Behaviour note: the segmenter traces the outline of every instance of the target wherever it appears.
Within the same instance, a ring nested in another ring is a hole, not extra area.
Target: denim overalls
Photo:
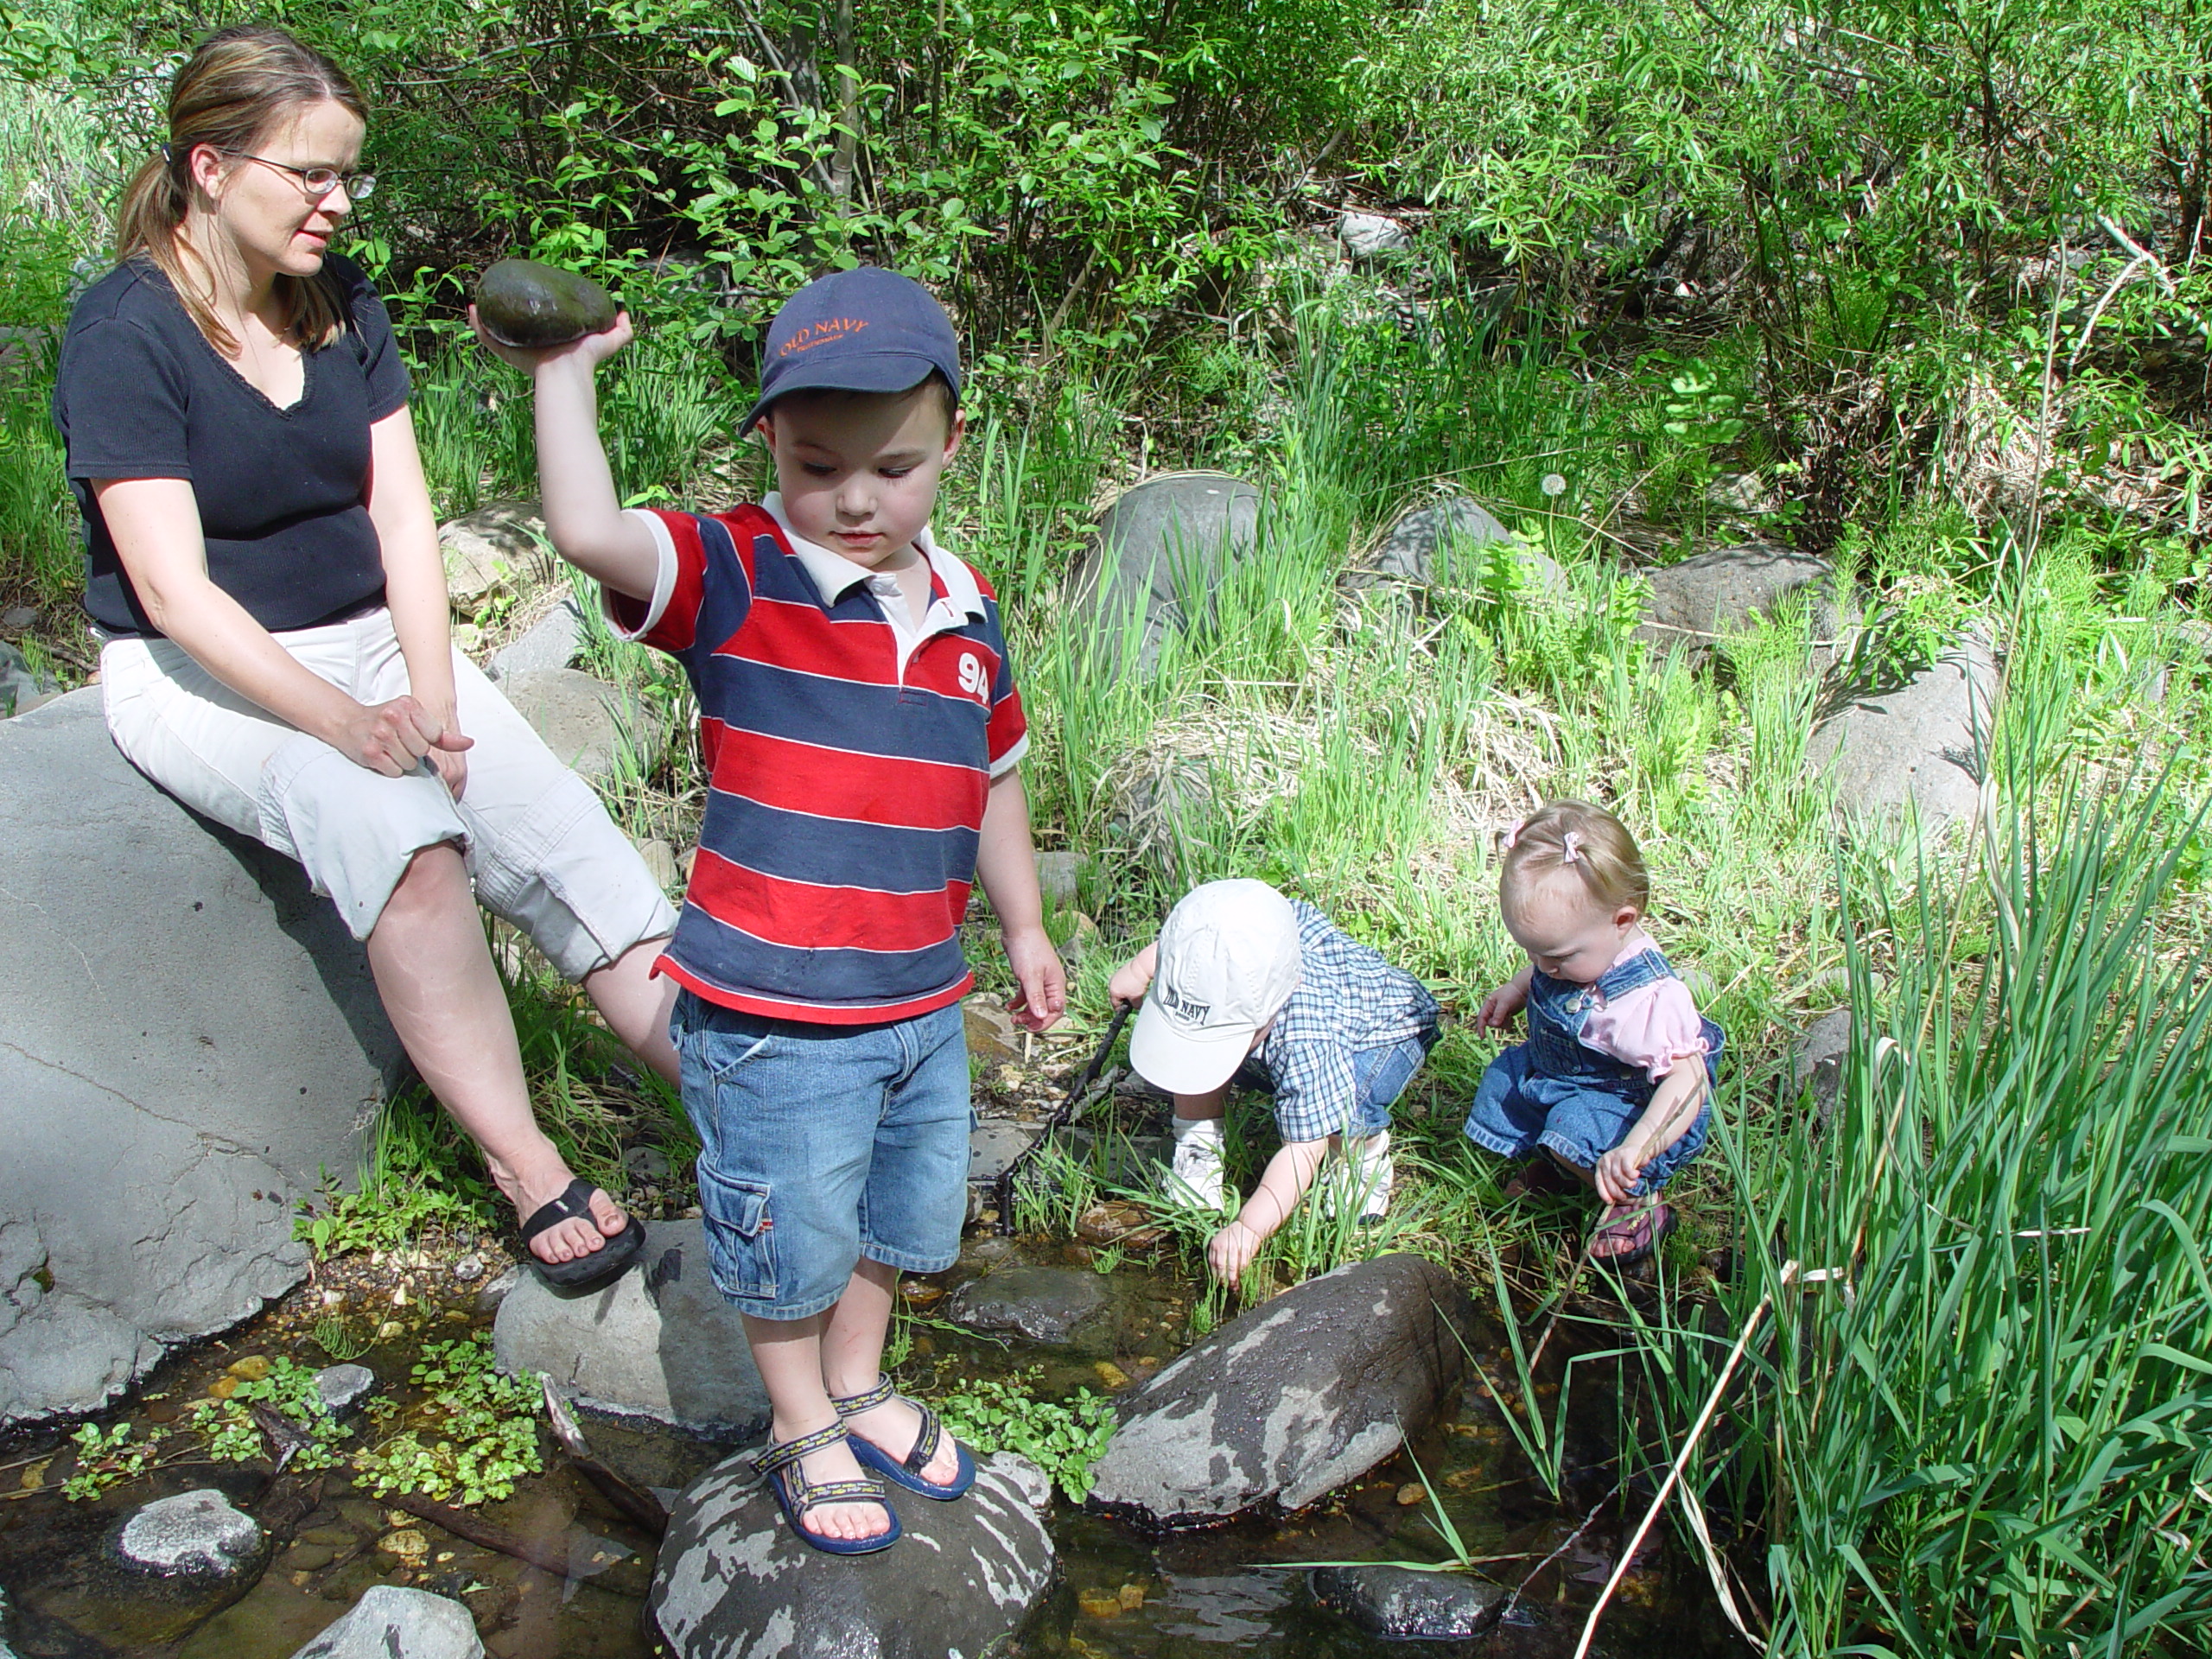
[[[1622,1062],[1580,1040],[1591,1011],[1675,973],[1663,955],[1649,947],[1586,988],[1532,970],[1526,1009],[1529,1040],[1501,1054],[1487,1070],[1473,1101],[1464,1130],[1476,1144],[1505,1157],[1522,1157],[1539,1147],[1585,1171],[1624,1139],[1656,1091],[1643,1068]],[[1639,1197],[1657,1192],[1705,1143],[1710,1119],[1709,1097],[1686,1134],[1646,1165],[1635,1191]],[[1716,1082],[1725,1037],[1712,1020],[1700,1019],[1709,1076]]]

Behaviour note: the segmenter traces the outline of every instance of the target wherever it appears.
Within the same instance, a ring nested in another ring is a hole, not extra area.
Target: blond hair
[[[230,156],[248,154],[285,113],[334,100],[366,124],[366,105],[353,83],[331,60],[272,26],[251,24],[226,28],[207,37],[175,75],[168,104],[168,143],[139,168],[126,188],[118,214],[118,263],[143,256],[163,272],[196,327],[220,351],[233,354],[239,346],[184,270],[188,255],[206,270],[205,257],[180,235],[191,199],[191,156],[202,145]],[[339,338],[349,322],[345,296],[327,269],[309,278],[278,274],[274,289],[288,332],[305,348],[321,348]]]
[[[1578,799],[1550,800],[1504,833],[1500,884],[1501,904],[1511,903],[1516,892],[1562,871],[1573,871],[1591,899],[1610,912],[1627,907],[1643,915],[1649,908],[1649,888],[1647,872],[1634,837],[1618,818],[1599,808]]]

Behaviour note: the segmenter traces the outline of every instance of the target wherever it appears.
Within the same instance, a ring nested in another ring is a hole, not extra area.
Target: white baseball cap
[[[1274,888],[1258,880],[1237,879],[1207,883],[1192,890],[1171,911],[1159,938],[1155,976],[1135,1025],[1129,1056],[1135,1070],[1154,1085],[1177,1094],[1205,1094],[1227,1082],[1249,1051],[1253,1035],[1281,1010],[1300,981],[1300,950],[1296,916],[1289,901]]]

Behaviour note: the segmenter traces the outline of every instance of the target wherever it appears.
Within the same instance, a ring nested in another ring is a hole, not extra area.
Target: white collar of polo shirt
[[[914,543],[945,592],[944,599],[934,599],[919,630],[901,626],[900,607],[886,605],[887,614],[901,633],[916,632],[918,637],[962,626],[967,616],[983,617],[987,613],[974,575],[963,562],[944,551],[936,543],[930,527],[925,524]],[[880,575],[798,535],[785,517],[779,493],[770,492],[759,504],[773,518],[827,606],[833,606],[852,588]],[[896,578],[883,572],[880,578],[896,594]]]

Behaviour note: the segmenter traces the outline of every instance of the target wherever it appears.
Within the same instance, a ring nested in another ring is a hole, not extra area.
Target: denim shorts
[[[680,1055],[683,1103],[702,1141],[696,1172],[712,1274],[723,1296],[743,1313],[774,1321],[804,1319],[831,1307],[842,1297],[861,1257],[908,1272],[941,1272],[956,1261],[965,1215],[972,1119],[963,1011],[958,1004],[904,1020],[860,1027],[772,1020],[723,1007],[683,991],[671,1014],[671,1033]]]
[[[1425,1059],[1437,1033],[1433,1028],[1395,1043],[1353,1052],[1351,1062],[1355,1094],[1346,1133],[1362,1137],[1388,1130],[1392,1122],[1389,1108],[1399,1097]],[[1252,1062],[1247,1061],[1230,1080],[1236,1087],[1273,1095],[1272,1081]]]
[[[1541,1148],[1562,1162],[1587,1172],[1603,1154],[1623,1143],[1646,1106],[1618,1093],[1580,1081],[1532,1073],[1526,1044],[1505,1050],[1486,1069],[1472,1103],[1464,1131],[1478,1146],[1504,1157],[1523,1157]],[[1687,1133],[1646,1164],[1633,1192],[1638,1198],[1657,1192],[1705,1144],[1711,1118],[1710,1095]]]

